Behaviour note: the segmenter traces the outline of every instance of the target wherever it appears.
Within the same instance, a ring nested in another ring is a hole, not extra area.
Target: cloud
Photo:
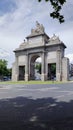
[[[73,54],[67,54],[66,57],[68,57],[70,61],[70,63],[73,63]]]
[[[10,3],[9,6],[9,10],[6,11],[6,12],[1,9],[0,10],[1,13],[0,18],[0,48],[3,48],[9,52],[10,56],[10,58],[8,58],[9,62],[9,66],[11,65],[14,60],[14,57],[13,50],[18,47],[25,38],[26,36],[30,34],[31,28],[34,28],[35,24],[36,19],[37,20],[42,24],[45,26],[45,30],[47,34],[51,37],[52,34],[53,36],[53,33],[58,34],[60,38],[66,45],[67,46],[66,53],[67,54],[73,53],[72,43],[73,41],[72,34],[73,36],[73,12],[72,14],[73,7],[72,9],[73,1],[71,0],[67,1],[66,5],[64,7],[62,12],[64,13],[67,20],[64,24],[60,25],[58,21],[51,18],[50,19],[49,13],[50,13],[52,9],[50,5],[50,4],[46,3],[48,2],[43,1],[39,3],[38,4],[38,0],[36,1],[32,0],[32,2],[29,0],[6,0],[7,4]],[[68,4],[71,7],[69,8],[68,9]],[[6,6],[6,8],[5,10],[8,8]],[[4,2],[6,1],[4,0],[3,0]],[[3,12],[2,14],[2,10]]]
[[[73,12],[72,14],[73,10],[73,0],[69,0],[65,2],[67,3],[64,4],[63,10],[62,8],[62,13],[63,13],[66,21],[68,22],[69,21],[73,21]]]
[[[9,52],[7,50],[0,48],[0,57],[4,57],[2,58],[10,56]]]

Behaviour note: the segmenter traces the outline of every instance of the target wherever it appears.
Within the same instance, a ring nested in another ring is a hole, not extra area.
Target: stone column
[[[56,69],[56,79],[57,81],[61,81],[62,79],[62,61],[61,54],[61,50],[59,50],[61,49],[57,50],[57,56]]]
[[[47,53],[45,51],[45,67],[44,65],[45,69],[45,80],[47,80],[48,72],[47,60]]]
[[[29,61],[28,54],[26,55],[26,59],[25,72],[25,81],[28,81],[29,79]]]
[[[43,52],[42,55],[42,66],[41,79],[43,81],[45,81],[47,77],[46,70],[46,62],[45,64],[46,60],[45,52]]]
[[[69,59],[65,57],[62,59],[62,81],[68,81],[69,79]]]
[[[33,80],[35,79],[35,63],[34,62],[30,62],[30,79]]]
[[[18,81],[19,79],[19,73],[18,60],[18,56],[15,56],[15,81]]]

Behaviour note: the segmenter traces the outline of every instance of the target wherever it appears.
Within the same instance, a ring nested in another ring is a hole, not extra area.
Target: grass
[[[2,82],[1,80],[0,84],[55,84],[68,83],[70,81],[64,81],[66,82],[58,81],[60,82],[56,81],[39,81],[33,80],[35,81],[32,80],[30,81],[4,81]]]

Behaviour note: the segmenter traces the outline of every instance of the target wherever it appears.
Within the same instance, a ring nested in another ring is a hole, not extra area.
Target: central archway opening
[[[41,62],[41,57],[39,55],[35,55],[31,58],[30,65],[30,80],[41,80],[41,67],[42,69]]]
[[[41,61],[41,57],[40,57],[36,59],[35,64],[35,80],[41,80],[41,72],[42,68]]]

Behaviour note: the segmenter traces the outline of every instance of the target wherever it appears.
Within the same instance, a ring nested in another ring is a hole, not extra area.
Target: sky
[[[12,67],[12,64],[15,60],[15,56],[13,50],[14,50],[19,47],[19,46],[30,33],[32,28],[36,28],[35,27],[36,20],[37,21],[42,24],[45,28],[45,32],[50,36],[48,37],[52,37],[53,35],[54,34],[58,36],[59,36],[60,40],[64,42],[64,43],[67,47],[65,50],[65,56],[69,58],[71,63],[73,63],[73,0],[67,0],[67,1],[64,5],[61,11],[65,18],[65,22],[61,24],[56,19],[52,19],[49,14],[52,10],[52,8],[50,4],[44,0],[41,0],[43,1],[39,3],[38,0],[0,0],[0,59],[6,59],[8,62],[8,66],[9,68]]]

